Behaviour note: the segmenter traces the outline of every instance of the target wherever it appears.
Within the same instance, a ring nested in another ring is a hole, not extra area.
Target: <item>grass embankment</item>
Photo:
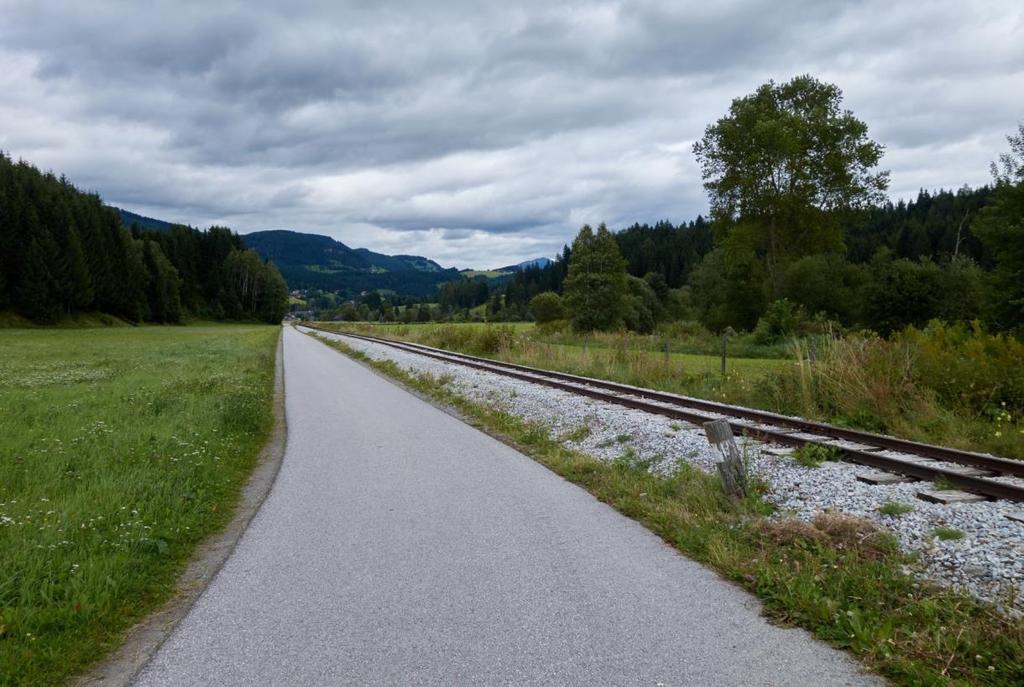
[[[803,627],[818,637],[857,655],[870,667],[900,685],[976,685],[1007,686],[1024,684],[1024,621],[1009,619],[965,596],[923,584],[902,571],[911,560],[899,552],[893,540],[864,521],[825,515],[812,524],[790,521],[768,521],[769,507],[757,496],[735,503],[725,496],[717,479],[684,465],[672,478],[656,477],[628,455],[608,464],[565,447],[544,425],[531,423],[457,395],[440,379],[426,375],[414,376],[391,361],[374,361],[341,342],[329,341],[329,345],[422,393],[459,410],[471,423],[501,436],[556,473],[577,484],[631,518],[636,519],[680,551],[708,565],[763,599],[766,614],[777,622]]]
[[[242,486],[272,425],[273,374],[279,327],[238,325],[70,330],[0,330],[0,685],[50,685],[59,684],[117,645],[125,629],[169,597],[178,573],[199,541],[227,522]]]
[[[130,326],[130,323],[115,316],[100,312],[77,312],[64,318],[57,323],[44,326],[48,328],[78,328],[101,327],[123,327]],[[9,310],[0,310],[0,329],[17,328],[43,328],[44,325],[39,325],[24,317]]]
[[[521,323],[517,326],[470,324],[378,325],[354,323],[316,323],[324,328],[369,333],[524,364],[814,419],[922,441],[1024,459],[1024,344],[1013,339],[966,328],[934,324],[925,330],[909,330],[888,340],[862,335],[791,342],[785,346],[759,346],[747,340],[729,350],[759,357],[728,357],[726,375],[721,375],[720,356],[701,353],[719,345],[710,334],[679,326],[659,337],[601,333],[587,338]],[[663,347],[667,340],[671,351],[666,357]],[[788,349],[789,359],[777,357]]]

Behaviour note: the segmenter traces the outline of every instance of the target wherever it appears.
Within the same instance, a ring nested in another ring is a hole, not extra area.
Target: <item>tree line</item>
[[[100,311],[134,322],[174,323],[188,317],[279,322],[287,310],[288,290],[277,269],[246,248],[237,234],[221,226],[204,231],[177,225],[166,231],[145,230],[137,226],[125,229],[116,210],[103,204],[98,194],[80,192],[64,177],[42,172],[24,160],[16,162],[0,152],[0,310],[11,310],[38,323],[52,323],[79,311]]]

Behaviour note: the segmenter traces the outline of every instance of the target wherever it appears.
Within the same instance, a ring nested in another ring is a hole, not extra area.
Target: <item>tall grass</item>
[[[569,344],[529,328],[500,325],[471,325],[451,324],[429,325],[354,325],[347,323],[317,323],[321,327],[337,331],[352,331],[393,338],[516,363],[679,393],[737,403],[752,403],[754,383],[765,371],[787,365],[786,361],[774,359],[728,358],[726,375],[720,375],[720,357],[674,352],[665,355],[663,348],[652,346],[649,338],[628,333],[604,333],[581,339],[579,344]]]
[[[931,324],[925,330],[909,329],[886,340],[871,334],[821,336],[789,342],[787,358],[728,358],[726,375],[720,373],[720,356],[678,352],[710,336],[699,327],[676,323],[674,328],[685,340],[669,339],[669,355],[664,355],[664,339],[621,332],[594,334],[584,337],[559,330],[507,325],[356,325],[321,323],[328,328],[355,330],[528,365],[832,422],[857,428],[1024,459],[1024,344],[1012,338],[987,333],[976,327]],[[778,356],[776,346],[765,352]]]
[[[766,407],[780,412],[822,419],[854,427],[1017,458],[1024,458],[1024,344],[1014,339],[986,333],[980,329],[934,323],[923,330],[909,329],[887,340],[874,335],[855,335],[827,340],[814,360],[803,342],[794,342],[795,365],[769,372],[757,384],[759,398]]]
[[[279,327],[224,325],[75,330],[0,330],[0,681],[0,685],[56,685],[114,647],[127,627],[168,596],[178,572],[197,543],[228,520],[240,488],[271,425],[274,359]]]

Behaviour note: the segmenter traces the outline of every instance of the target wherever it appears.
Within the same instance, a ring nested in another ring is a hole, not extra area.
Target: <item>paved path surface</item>
[[[775,628],[762,620],[755,599],[674,552],[646,530],[515,451],[411,395],[313,339],[288,328],[284,334],[288,441],[283,467],[271,493],[230,560],[136,682],[140,685],[487,685],[496,684],[619,685],[877,685],[844,656],[798,631]]]

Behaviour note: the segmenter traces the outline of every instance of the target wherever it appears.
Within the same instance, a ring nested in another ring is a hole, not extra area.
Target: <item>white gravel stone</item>
[[[766,497],[782,514],[810,520],[823,511],[836,511],[868,519],[895,533],[903,550],[921,554],[913,572],[919,576],[966,592],[1012,613],[1024,613],[1024,523],[1009,519],[1006,515],[1020,512],[1020,505],[999,501],[942,505],[925,502],[915,497],[923,483],[912,481],[886,485],[869,485],[855,479],[865,468],[846,463],[826,463],[816,468],[806,467],[785,456],[771,456],[763,444],[749,440],[745,444],[752,471],[768,485]],[[535,384],[445,362],[346,336],[344,342],[374,359],[391,359],[410,372],[447,378],[454,391],[476,401],[492,404],[518,417],[544,423],[569,446],[603,460],[613,460],[630,450],[636,459],[649,462],[654,473],[669,474],[682,462],[712,473],[719,458],[697,426]],[[888,501],[911,505],[913,511],[899,516],[881,515],[877,509]],[[941,540],[933,533],[941,527],[961,531],[962,539]],[[589,431],[585,437],[574,439],[568,437],[585,426]],[[335,337],[318,331],[317,336]]]

